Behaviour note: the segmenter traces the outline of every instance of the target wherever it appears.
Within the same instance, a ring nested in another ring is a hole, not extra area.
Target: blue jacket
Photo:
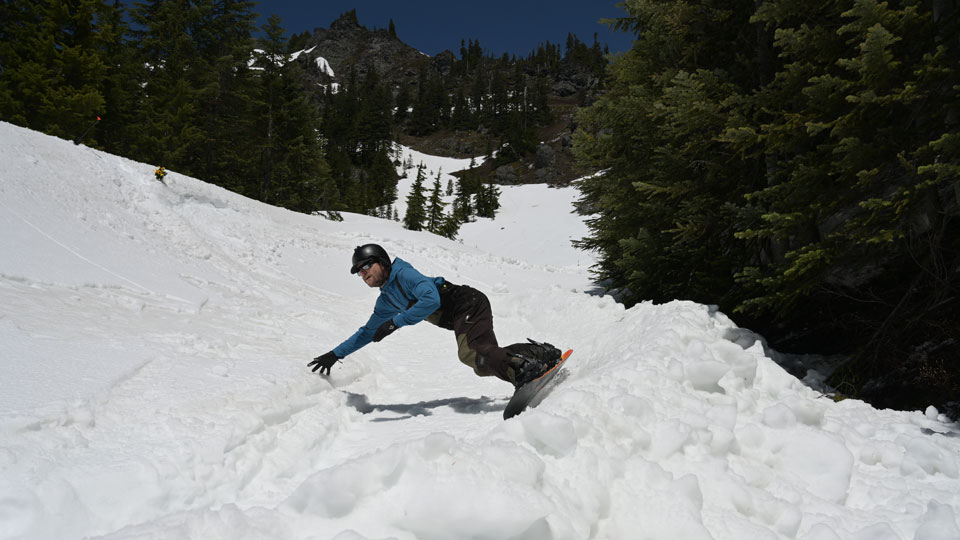
[[[343,358],[370,343],[376,330],[390,318],[398,328],[420,322],[438,310],[441,306],[438,286],[444,283],[442,276],[433,278],[424,276],[408,263],[397,257],[393,262],[390,274],[386,283],[382,286],[372,314],[366,324],[360,328],[350,337],[332,350],[339,358]]]

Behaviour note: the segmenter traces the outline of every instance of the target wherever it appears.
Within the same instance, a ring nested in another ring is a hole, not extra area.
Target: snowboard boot
[[[509,361],[514,375],[513,380],[515,388],[519,388],[529,382],[538,378],[557,365],[561,358],[560,350],[548,343],[541,343],[528,339],[529,344],[518,344],[510,345],[504,348],[510,353]]]

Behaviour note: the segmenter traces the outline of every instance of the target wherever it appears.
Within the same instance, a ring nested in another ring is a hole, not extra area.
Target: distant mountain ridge
[[[320,69],[310,70],[320,84],[327,84],[331,82],[346,83],[352,70],[360,80],[374,69],[380,78],[390,82],[395,89],[404,84],[415,86],[421,69],[428,68],[435,74],[446,77],[450,74],[457,57],[449,48],[434,56],[430,56],[405,43],[394,33],[387,29],[376,28],[371,30],[360,24],[354,10],[343,14],[331,23],[328,29],[318,27],[302,44],[305,57],[327,59],[336,76],[331,77]],[[568,97],[580,92],[595,90],[601,85],[600,77],[564,59],[560,63],[551,83],[552,95],[559,97]],[[527,76],[536,76],[537,72],[527,72]]]
[[[344,84],[352,71],[361,79],[374,69],[381,78],[397,86],[404,83],[416,83],[418,71],[424,67],[437,64],[437,60],[428,56],[405,43],[386,29],[378,29],[370,30],[359,24],[354,11],[342,15],[330,24],[329,29],[316,28],[312,36],[308,38],[305,49],[310,50],[306,57],[322,57],[328,61],[336,76],[331,78],[320,70],[310,70],[312,75],[319,76],[322,83],[337,82]],[[436,66],[439,71],[442,67]]]

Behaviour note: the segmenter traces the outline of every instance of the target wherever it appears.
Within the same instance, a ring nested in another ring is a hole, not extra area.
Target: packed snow
[[[159,183],[152,164],[137,163],[6,124],[0,128],[0,539],[368,539],[957,540],[960,536],[960,428],[933,410],[909,412],[877,410],[857,400],[833,402],[782,370],[759,336],[739,327],[714,307],[682,301],[624,307],[589,284],[589,255],[573,251],[568,241],[585,233],[583,218],[570,212],[576,190],[503,186],[504,206],[498,218],[464,225],[461,242],[405,230],[397,222],[350,214],[340,223],[266,206],[173,171]],[[506,344],[530,337],[574,349],[562,381],[538,406],[506,422],[501,415],[512,388],[502,381],[477,377],[457,360],[453,334],[425,323],[407,327],[343,360],[327,379],[311,373],[305,364],[338,344],[366,320],[377,293],[348,272],[353,246],[378,242],[425,273],[478,287],[491,297],[498,336]]]

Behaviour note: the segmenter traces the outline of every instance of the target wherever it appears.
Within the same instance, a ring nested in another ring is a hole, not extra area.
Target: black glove
[[[376,331],[372,339],[373,342],[379,342],[393,332],[398,328],[395,324],[392,319],[383,323]]]
[[[330,375],[331,367],[340,360],[333,351],[331,351],[323,355],[317,357],[308,364],[308,368],[312,366],[312,371],[315,372],[319,371],[320,375]]]

